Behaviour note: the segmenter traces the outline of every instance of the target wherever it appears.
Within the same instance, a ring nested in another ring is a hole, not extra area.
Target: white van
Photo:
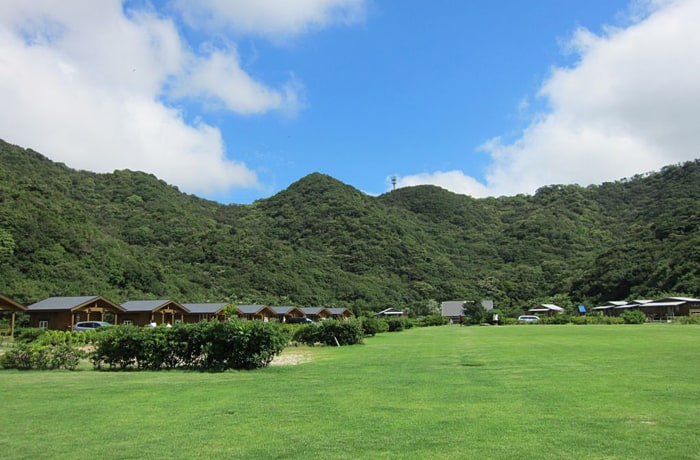
[[[528,323],[532,323],[540,321],[539,317],[535,315],[522,315],[518,317],[518,321],[521,322]]]

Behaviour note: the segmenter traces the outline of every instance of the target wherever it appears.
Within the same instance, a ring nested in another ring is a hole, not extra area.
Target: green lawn
[[[1,414],[0,458],[298,458],[302,459],[413,458],[417,459],[464,458],[681,459],[700,458],[700,441],[697,435],[700,418],[700,326],[646,325],[636,326],[563,326],[445,327],[416,329],[367,339],[365,345],[349,347],[289,348],[284,354],[306,353],[311,362],[247,372],[202,373],[178,371],[146,372],[95,372],[85,367],[77,371],[0,371]]]

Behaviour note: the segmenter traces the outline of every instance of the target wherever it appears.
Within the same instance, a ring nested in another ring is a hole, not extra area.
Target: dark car
[[[86,321],[82,322],[79,322],[74,325],[73,328],[74,331],[89,331],[111,326],[111,323],[106,322],[102,321]]]
[[[286,322],[290,324],[310,324],[314,323],[314,321],[307,317],[294,317],[290,318],[287,318]]]

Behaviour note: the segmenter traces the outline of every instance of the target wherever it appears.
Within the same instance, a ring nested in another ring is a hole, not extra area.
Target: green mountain
[[[352,307],[356,313],[391,306],[406,308],[419,315],[441,300],[491,298],[506,313],[549,300],[568,306],[614,299],[655,297],[668,293],[700,296],[700,160],[668,167],[657,173],[590,187],[556,185],[544,187],[532,196],[475,199],[432,186],[405,187],[375,198],[318,172],[305,177],[273,197],[247,205],[224,205],[185,194],[150,174],[128,171],[100,174],[74,170],[34,152],[0,141],[0,292],[25,303],[56,295],[103,295],[116,301],[150,298],[173,298],[182,302],[227,301],[313,306],[332,305]]]

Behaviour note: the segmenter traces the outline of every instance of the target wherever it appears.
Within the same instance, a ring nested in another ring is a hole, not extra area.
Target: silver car
[[[540,320],[539,316],[533,315],[522,315],[518,317],[518,321],[521,322],[528,323],[532,323],[539,322]]]
[[[102,321],[86,321],[82,322],[78,322],[74,324],[73,329],[75,331],[89,331],[111,326],[111,323],[106,322]]]

